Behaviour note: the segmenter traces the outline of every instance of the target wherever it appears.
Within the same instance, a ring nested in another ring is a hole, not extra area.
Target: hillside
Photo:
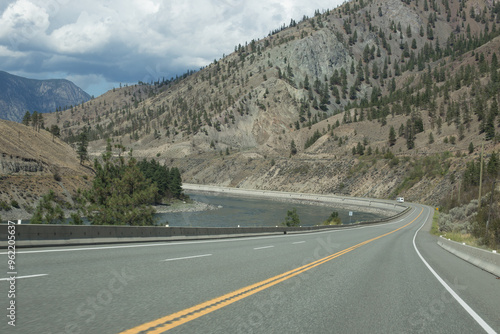
[[[15,122],[0,120],[0,175],[0,202],[11,204],[13,200],[18,203],[19,209],[14,207],[8,211],[4,210],[0,212],[2,219],[10,218],[15,219],[26,217],[25,210],[31,211],[30,207],[34,208],[41,196],[45,194],[51,189],[55,192],[59,200],[71,204],[78,188],[86,188],[90,183],[93,176],[92,170],[87,167],[81,166],[75,152],[70,146],[48,132],[43,130],[38,132],[31,128]]]
[[[482,141],[488,154],[498,150],[498,52],[500,45],[498,30],[500,5],[487,0],[401,1],[401,0],[350,1],[339,7],[278,29],[265,38],[236,46],[234,51],[197,72],[190,72],[180,78],[117,88],[93,100],[68,110],[47,115],[46,124],[58,124],[66,141],[75,142],[76,136],[85,126],[89,133],[94,157],[103,151],[107,137],[133,149],[136,157],[153,158],[182,170],[184,182],[226,185],[247,188],[318,192],[389,198],[399,195],[434,205],[458,192],[467,162],[477,159]],[[392,126],[396,138],[388,140]],[[297,152],[291,149],[293,140]]]
[[[20,122],[27,111],[31,112],[36,111],[40,113],[54,112],[60,108],[65,108],[73,105],[77,105],[87,101],[91,98],[88,94],[71,82],[67,80],[60,79],[42,80],[35,80],[13,75],[6,72],[0,71],[0,119],[15,121]]]

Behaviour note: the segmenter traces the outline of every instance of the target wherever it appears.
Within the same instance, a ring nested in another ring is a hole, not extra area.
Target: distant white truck
[[[398,203],[404,203],[404,197],[397,197],[396,200]]]

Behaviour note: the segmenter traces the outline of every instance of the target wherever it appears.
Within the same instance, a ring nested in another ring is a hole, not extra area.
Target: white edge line
[[[267,246],[254,248],[252,249],[256,250],[265,249],[269,248],[273,248],[275,246],[270,245],[272,246]]]
[[[291,243],[293,244],[298,244],[305,243],[305,241],[300,241],[296,242]]]
[[[204,255],[199,255],[184,257],[168,259],[162,260],[163,262],[168,261],[174,261],[179,260],[190,259],[204,257],[210,256],[213,254],[202,254]]]
[[[428,213],[426,218],[421,226],[415,233],[413,239],[413,245],[415,250],[422,261],[430,271],[444,287],[455,299],[472,317],[488,334],[496,334],[496,331],[491,328],[462,298],[444,281],[428,263],[423,257],[417,248],[415,241],[417,234],[423,227],[426,223],[429,217],[430,213]]]
[[[47,276],[49,274],[38,274],[34,275],[20,276],[14,276],[15,279],[32,278],[35,277]],[[10,278],[0,278],[0,281],[9,281],[12,279]]]

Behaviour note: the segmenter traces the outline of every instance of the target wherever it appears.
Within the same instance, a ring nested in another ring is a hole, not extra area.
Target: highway
[[[436,244],[437,238],[429,234],[433,211],[430,207],[411,204],[412,208],[408,215],[390,223],[312,233],[197,241],[18,249],[16,256],[18,278],[15,285],[16,327],[8,325],[7,295],[9,288],[6,250],[0,250],[0,300],[2,312],[0,333],[82,334],[135,333],[257,333],[500,333],[500,279],[450,254]]]

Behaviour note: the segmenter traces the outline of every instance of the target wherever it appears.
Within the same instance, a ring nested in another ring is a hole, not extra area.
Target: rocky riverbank
[[[354,197],[316,194],[276,191],[247,189],[208,185],[184,184],[183,187],[184,191],[190,191],[200,193],[227,195],[236,196],[266,198],[276,201],[304,204],[331,206],[337,208],[348,210],[353,209],[376,214],[383,216],[390,216],[396,213],[404,210],[406,206],[397,204],[395,201],[387,200],[377,200],[366,198],[358,198]]]

